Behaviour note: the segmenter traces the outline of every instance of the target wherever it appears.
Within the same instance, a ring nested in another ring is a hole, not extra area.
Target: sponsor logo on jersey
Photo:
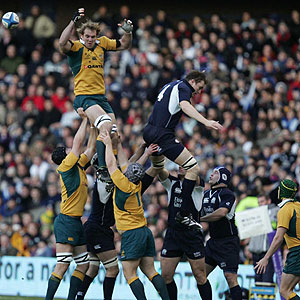
[[[175,139],[176,144],[177,143],[180,143],[178,139]]]
[[[95,68],[103,68],[103,64],[99,65],[84,65],[84,69],[90,68],[88,69]]]
[[[226,205],[229,206],[230,204],[230,202],[226,202]]]
[[[174,207],[181,207],[182,201],[182,199],[178,197],[174,197]]]
[[[72,237],[68,237],[68,241],[74,241],[74,238]]]
[[[203,203],[209,203],[209,198],[204,198],[203,201]]]
[[[175,193],[176,193],[180,194],[181,192],[181,188],[176,187],[175,189]]]
[[[162,253],[161,251],[162,255],[166,255],[167,253],[167,249],[162,249]]]

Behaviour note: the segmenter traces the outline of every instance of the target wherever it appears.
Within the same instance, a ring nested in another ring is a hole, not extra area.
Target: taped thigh
[[[198,164],[195,158],[192,155],[180,166],[187,171],[191,171],[192,169],[196,169],[195,167],[199,166],[198,165]]]
[[[72,257],[72,253],[70,252],[59,252],[57,253],[56,254],[57,263],[59,264],[70,264],[73,258]]]
[[[153,168],[156,169],[160,169],[164,168],[165,162],[165,157],[161,155],[162,156],[153,156],[153,155],[149,158],[151,158]]]
[[[112,118],[107,114],[105,114],[100,116],[95,120],[94,125],[94,126],[100,130],[101,126],[106,123],[109,122],[111,123],[112,122]]]
[[[103,267],[104,265],[105,269],[109,269],[110,268],[118,265],[118,257],[116,256],[112,258],[104,262],[103,263]]]
[[[73,258],[75,262],[77,265],[81,265],[84,264],[89,263],[89,257],[88,252],[84,252],[78,255]]]
[[[93,266],[99,267],[100,263],[100,261],[98,257],[96,256],[89,256],[89,261],[90,265],[95,265]]]

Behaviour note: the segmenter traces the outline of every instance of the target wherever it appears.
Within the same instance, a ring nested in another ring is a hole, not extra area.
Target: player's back
[[[178,123],[183,113],[179,104],[179,102],[185,100],[189,101],[192,95],[193,89],[186,80],[178,80],[173,82],[172,82],[165,85],[160,92],[154,105],[153,111],[149,119],[149,124],[157,127],[170,129],[174,130]]]

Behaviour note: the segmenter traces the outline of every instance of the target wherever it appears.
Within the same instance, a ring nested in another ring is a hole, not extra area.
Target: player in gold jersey
[[[124,33],[120,40],[110,39],[104,36],[98,37],[100,33],[100,24],[89,21],[84,23],[77,29],[80,39],[75,41],[70,40],[72,32],[75,28],[75,24],[80,18],[84,16],[84,8],[80,8],[75,14],[73,18],[60,36],[59,43],[61,51],[66,54],[74,77],[75,86],[74,90],[75,96],[74,106],[75,110],[82,106],[90,121],[100,132],[111,131],[113,123],[115,123],[115,117],[112,109],[105,96],[104,71],[104,56],[106,51],[124,50],[130,48],[132,41],[132,34],[133,26],[131,21],[126,19],[118,26],[124,30]],[[109,175],[105,166],[105,147],[102,141],[98,137],[97,144],[98,161],[100,169],[100,178],[104,181],[109,181]]]
[[[156,174],[156,171],[145,173],[143,166],[150,154],[147,150],[144,154],[137,162],[128,164],[127,158],[126,158],[120,142],[118,145],[118,160],[121,170],[117,167],[117,161],[113,153],[112,139],[107,131],[100,135],[106,146],[105,157],[109,173],[115,186],[113,193],[113,200],[116,228],[122,237],[121,242],[121,259],[124,275],[133,293],[138,300],[145,300],[146,298],[143,284],[139,279],[137,275],[137,268],[139,267],[152,283],[162,299],[169,300],[169,297],[166,285],[162,277],[157,272],[154,267],[155,245],[152,233],[148,227],[143,208],[142,195],[152,182]]]
[[[97,129],[95,128],[91,130],[87,148],[83,153],[82,149],[85,141],[88,120],[81,107],[78,112],[84,118],[74,138],[72,148],[70,152],[63,147],[57,147],[52,154],[52,161],[58,165],[57,171],[60,177],[61,189],[61,198],[60,213],[56,218],[54,224],[54,232],[56,240],[56,250],[57,264],[49,279],[46,300],[52,300],[60,283],[73,258],[77,266],[71,277],[69,292],[67,300],[75,300],[76,294],[82,283],[86,271],[89,265],[89,261],[88,256],[81,218],[87,198],[88,192],[87,180],[85,168],[95,152],[96,145]]]
[[[286,179],[280,182],[279,191],[279,199],[283,201],[279,205],[280,209],[277,215],[277,219],[278,221],[276,234],[267,253],[257,264],[255,268],[259,274],[265,272],[269,260],[281,245],[284,238],[289,250],[281,278],[280,291],[281,296],[288,300],[293,299],[300,299],[300,297],[293,291],[296,285],[300,280],[300,228],[299,224],[300,220],[300,202],[296,200],[296,196],[298,189],[298,185],[291,180]]]

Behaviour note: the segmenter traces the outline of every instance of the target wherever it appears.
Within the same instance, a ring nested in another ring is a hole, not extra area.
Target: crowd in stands
[[[177,136],[195,156],[200,165],[203,178],[207,181],[211,171],[217,165],[224,165],[233,173],[232,184],[238,202],[249,199],[257,206],[257,195],[263,193],[270,194],[272,201],[276,203],[276,187],[282,178],[295,178],[300,184],[300,14],[295,10],[288,15],[275,14],[260,16],[252,16],[246,11],[237,19],[231,19],[215,14],[205,18],[196,12],[189,20],[179,19],[169,19],[165,11],[160,10],[153,14],[132,15],[130,7],[123,5],[117,15],[112,14],[107,6],[100,6],[91,19],[102,24],[102,34],[112,38],[119,38],[117,24],[124,18],[132,20],[134,24],[133,45],[129,51],[108,53],[104,68],[107,97],[116,115],[123,146],[130,157],[142,142],[142,132],[159,90],[165,83],[182,78],[193,69],[206,71],[209,83],[201,94],[194,97],[193,101],[198,111],[209,119],[219,120],[224,127],[221,132],[209,131],[192,119],[185,116],[176,131]],[[37,256],[54,256],[55,240],[52,230],[60,199],[60,189],[56,167],[51,160],[51,153],[57,144],[71,147],[74,135],[81,121],[73,108],[73,78],[66,59],[58,50],[58,31],[54,21],[35,5],[28,16],[20,14],[20,25],[11,31],[0,26],[0,255]],[[148,224],[154,234],[158,258],[167,224],[167,195],[160,183],[156,181],[143,196]],[[88,171],[89,188],[93,188],[94,172],[91,167]],[[241,256],[241,263],[252,258],[244,244],[245,251]],[[83,220],[88,216],[91,204],[90,195]],[[167,168],[177,171],[175,164],[168,163]],[[117,248],[121,239],[116,235]]]

